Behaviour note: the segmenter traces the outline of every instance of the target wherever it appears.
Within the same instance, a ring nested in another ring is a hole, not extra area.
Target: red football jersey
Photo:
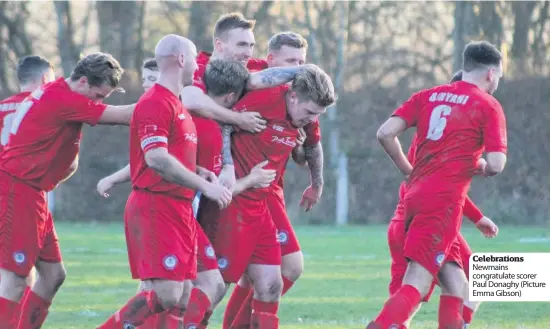
[[[476,168],[476,164],[483,151],[490,152],[507,152],[506,122],[502,107],[496,99],[473,84],[462,81],[451,84],[442,85],[416,93],[392,114],[403,118],[409,126],[417,126],[417,132],[415,156],[412,173],[408,182],[406,197],[434,196],[463,202]]]
[[[221,129],[218,123],[214,120],[202,117],[194,114],[193,119],[196,126],[198,143],[197,148],[197,164],[219,175],[222,168],[222,157],[221,155],[223,146]],[[194,74],[194,86],[201,88],[206,94],[206,87],[203,79],[211,54],[204,52],[200,52],[196,59],[198,67]],[[267,68],[267,62],[260,59],[250,59],[247,66],[250,71],[257,71]]]
[[[3,149],[5,145],[6,146],[9,139],[11,128],[12,122],[15,115],[15,112],[20,103],[31,93],[29,92],[22,92],[8,98],[4,100],[0,101],[0,153]]]
[[[263,168],[276,170],[275,183],[279,180],[283,172],[289,156],[292,150],[296,145],[296,139],[298,135],[298,129],[293,126],[287,115],[285,95],[289,87],[285,85],[273,88],[249,92],[236,104],[235,109],[239,111],[247,110],[260,113],[267,121],[267,128],[256,134],[240,131],[233,134],[232,139],[232,152],[237,178],[242,178],[249,174],[253,167],[266,159],[270,162]],[[271,187],[263,189],[249,189],[239,195],[251,199],[263,199],[266,193]]]
[[[169,153],[173,156],[192,172],[196,172],[197,132],[191,116],[183,106],[179,98],[163,86],[156,84],[142,95],[137,104],[131,120],[130,129],[130,161],[131,179],[133,188],[146,190],[158,193],[164,193],[174,197],[192,200],[195,194],[194,190],[166,181],[161,176],[148,166],[145,160],[145,154],[148,150],[160,147],[167,148]]]
[[[95,103],[88,98],[71,90],[64,78],[60,78],[32,92],[30,96],[19,106],[13,120],[9,140],[0,157],[0,169],[17,178],[22,180],[35,187],[47,191],[54,189],[69,173],[70,167],[78,155],[82,133],[83,122],[92,125],[97,124],[107,105],[99,103]]]

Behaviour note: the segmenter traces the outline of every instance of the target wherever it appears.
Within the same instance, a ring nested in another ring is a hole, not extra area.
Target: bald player
[[[193,120],[178,98],[182,85],[191,83],[196,66],[196,49],[193,43],[184,37],[171,34],[162,38],[156,46],[155,55],[160,72],[158,82],[139,99],[130,126],[130,168],[133,189],[129,197],[125,210],[125,231],[132,277],[145,283],[150,290],[140,292],[103,324],[98,328],[105,329],[133,328],[144,323],[147,318],[160,313],[157,324],[160,328],[177,329],[189,296],[191,280],[195,279],[197,263],[196,226],[193,219],[192,200],[197,190],[223,208],[231,201],[231,192],[217,183],[213,173],[196,165],[197,136]]]

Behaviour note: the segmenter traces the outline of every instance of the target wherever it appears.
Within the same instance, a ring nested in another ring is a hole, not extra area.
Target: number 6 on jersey
[[[426,138],[435,141],[439,140],[443,136],[443,132],[447,124],[446,116],[450,115],[452,108],[447,105],[438,105],[432,110],[430,118],[429,125],[428,133]]]

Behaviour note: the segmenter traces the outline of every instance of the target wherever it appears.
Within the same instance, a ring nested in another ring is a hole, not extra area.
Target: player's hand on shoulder
[[[236,179],[234,167],[233,165],[224,165],[218,178],[219,184],[225,187],[231,192],[233,192],[236,183]]]
[[[96,188],[98,193],[105,198],[109,198],[109,194],[107,192],[115,185],[112,181],[109,176],[107,177],[105,177],[98,182]]]
[[[497,225],[489,218],[485,216],[477,222],[476,226],[477,228],[485,237],[490,238],[494,238],[498,235],[499,229]]]
[[[251,188],[266,188],[272,183],[276,176],[276,171],[269,169],[263,169],[268,164],[268,160],[266,160],[258,164],[253,167],[250,173],[252,185]]]
[[[209,183],[204,192],[203,193],[207,198],[216,202],[221,209],[226,208],[230,204],[232,197],[232,193],[225,187],[219,184]]]
[[[244,112],[240,112],[239,117],[239,122],[237,126],[241,129],[252,133],[256,133],[260,132],[266,128],[266,120],[262,118],[259,112]]]
[[[319,201],[321,197],[323,188],[320,186],[318,187],[310,185],[304,192],[301,200],[300,205],[301,207],[305,207],[305,211],[307,212],[313,208]]]

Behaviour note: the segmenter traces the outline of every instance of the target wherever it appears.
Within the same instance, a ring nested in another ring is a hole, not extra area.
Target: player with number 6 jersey
[[[477,172],[482,154],[486,152],[487,163],[483,169],[484,175],[491,176],[501,172],[505,164],[507,145],[505,119],[502,107],[497,100],[490,95],[496,88],[503,73],[500,52],[488,42],[471,42],[465,48],[463,56],[463,76],[462,81],[435,87],[416,93],[393,113],[392,117],[385,122],[378,131],[377,136],[386,152],[407,178],[407,190],[404,197],[406,235],[403,255],[410,261],[401,287],[386,303],[376,319],[368,325],[368,329],[400,328],[427,293],[434,279],[439,279],[442,290],[439,309],[439,329],[462,329],[464,322],[462,316],[464,288],[467,282],[461,267],[462,262],[457,238],[459,232],[464,203],[472,178]],[[417,127],[416,148],[413,167],[401,149],[397,137],[409,127]]]
[[[95,125],[99,123],[128,125],[134,106],[114,107],[100,103],[118,86],[123,70],[111,55],[96,52],[81,59],[68,79],[61,78],[33,91],[18,107],[11,126],[9,139],[0,157],[0,236],[0,247],[3,251],[0,255],[0,322],[7,329],[27,329],[40,327],[45,319],[49,306],[65,275],[53,222],[47,206],[46,193],[75,173],[83,124]],[[21,313],[15,313],[25,286],[24,280],[35,265],[39,273],[39,281],[27,292],[21,304]]]

